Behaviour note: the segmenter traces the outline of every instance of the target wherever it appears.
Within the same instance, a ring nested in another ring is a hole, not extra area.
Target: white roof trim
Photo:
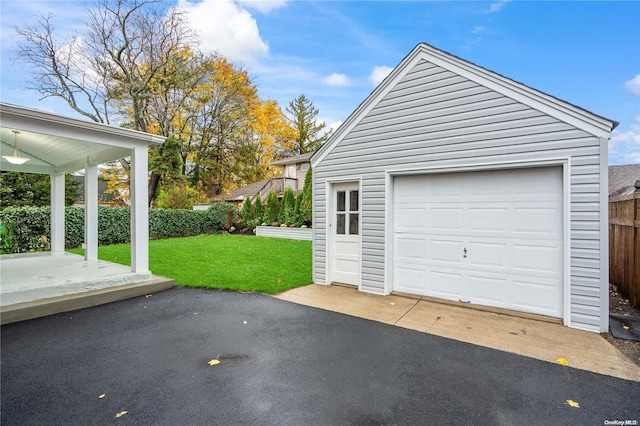
[[[592,113],[581,108],[534,89],[428,45],[422,43],[417,45],[347,119],[332,136],[316,153],[311,160],[312,167],[316,167],[333,148],[391,91],[413,67],[423,60],[427,61],[448,70],[542,112],[557,119],[598,137],[610,138],[610,132],[618,123]]]

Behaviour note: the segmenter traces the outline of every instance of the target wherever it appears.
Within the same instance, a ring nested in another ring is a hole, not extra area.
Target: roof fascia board
[[[475,82],[512,98],[516,100],[598,137],[610,137],[610,131],[614,126],[614,122],[586,111],[539,91],[485,69],[459,58],[454,57],[446,53],[422,43],[419,47],[423,55],[423,59],[456,73]]]
[[[386,96],[409,71],[415,65],[420,61],[418,46],[411,51],[356,109],[345,121],[322,147],[312,156],[310,160],[312,168],[315,168],[326,156],[346,135],[350,133],[355,126]]]

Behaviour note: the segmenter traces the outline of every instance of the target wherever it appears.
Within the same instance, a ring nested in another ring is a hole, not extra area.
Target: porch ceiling
[[[136,145],[160,144],[164,142],[164,137],[98,123],[66,117],[4,103],[0,103],[0,147],[1,155],[9,155],[13,152],[14,138],[13,130],[18,130],[17,143],[20,156],[28,158],[30,161],[22,165],[14,165],[2,158],[0,165],[2,170],[47,174],[56,173],[69,173],[83,168],[88,164],[99,164],[129,156]]]

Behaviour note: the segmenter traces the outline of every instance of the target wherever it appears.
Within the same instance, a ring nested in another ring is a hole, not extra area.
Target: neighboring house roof
[[[311,153],[307,153],[289,157],[274,161],[270,164],[277,165],[283,165],[298,163],[308,162],[314,153],[315,152],[309,152]]]
[[[311,162],[314,167],[379,103],[415,65],[423,61],[427,61],[515,100],[595,136],[610,139],[610,132],[620,123],[595,114],[577,106],[532,88],[494,72],[438,49],[425,43],[419,43],[359,106],[332,135],[326,143],[313,155]]]
[[[609,178],[609,183],[608,188],[609,196],[614,196],[627,195],[633,193],[635,190],[635,185],[636,181],[640,180],[640,164],[632,164],[630,165],[609,166],[608,172]]]
[[[261,193],[261,197],[265,197],[270,191],[274,191],[279,194],[284,192],[285,186],[285,180],[292,180],[281,175],[270,178],[242,187],[230,192],[229,194],[216,196],[212,198],[212,201],[242,201],[248,197],[252,198]]]

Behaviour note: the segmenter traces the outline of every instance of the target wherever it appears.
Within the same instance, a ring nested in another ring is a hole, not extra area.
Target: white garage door
[[[545,167],[507,170],[407,176],[394,177],[393,290],[402,292],[510,309],[562,318],[563,247],[562,192],[562,173],[560,168]]]

